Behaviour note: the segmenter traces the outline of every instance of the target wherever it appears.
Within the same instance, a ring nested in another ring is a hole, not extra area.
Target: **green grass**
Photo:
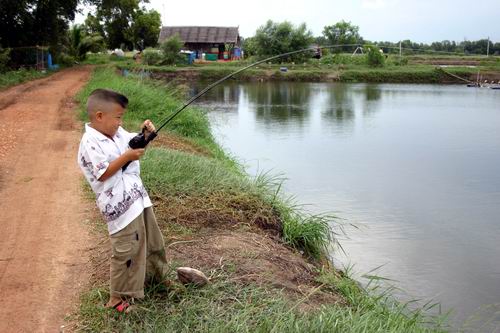
[[[147,288],[145,299],[138,303],[136,311],[126,315],[102,308],[109,295],[103,281],[83,295],[78,320],[78,330],[91,332],[440,332],[439,323],[420,310],[412,311],[407,306],[392,302],[389,293],[366,292],[348,277],[339,277],[331,268],[319,273],[317,288],[311,292],[341,293],[348,304],[317,305],[317,309],[305,312],[301,308],[313,294],[305,294],[294,300],[272,286],[236,283],[231,277],[234,273],[229,263],[205,273],[212,278],[212,284],[200,289],[177,289],[168,291],[157,285]],[[207,117],[201,109],[190,108],[174,121],[168,130],[212,151],[212,156],[198,155],[161,148],[150,148],[142,160],[141,175],[150,193],[161,201],[156,202],[157,208],[162,205],[161,198],[193,198],[198,210],[205,210],[201,200],[217,199],[207,202],[213,212],[225,213],[229,216],[240,216],[242,211],[259,212],[279,224],[282,241],[313,259],[325,258],[326,249],[335,241],[335,217],[327,215],[308,216],[293,200],[281,195],[282,179],[264,173],[253,179],[243,172],[241,167],[219,148],[212,137]],[[112,68],[97,68],[87,86],[77,95],[83,106],[91,90],[103,87],[120,91],[129,97],[130,105],[124,119],[126,127],[136,127],[145,117],[157,121],[170,113],[182,103],[178,95],[166,87],[133,77],[126,78],[118,76]],[[176,237],[187,234],[193,238],[196,228],[179,225],[168,230]],[[177,264],[172,262],[171,277]]]
[[[14,71],[10,71],[0,74],[0,89],[2,89],[18,84],[28,81],[44,77],[50,74],[51,71],[44,72],[32,69],[21,69]]]
[[[219,159],[214,159],[209,157],[159,148],[150,149],[143,159],[142,174],[142,178],[148,185],[149,190],[160,195],[177,194],[204,195],[214,191],[237,192],[248,191],[252,185],[249,180],[233,169],[226,166],[226,164]]]
[[[130,52],[129,51],[127,55],[127,52],[124,57],[120,57],[112,55],[105,53],[88,53],[83,61],[79,62],[82,64],[96,65],[111,64],[134,64],[134,61]]]
[[[83,295],[78,329],[85,332],[322,332],[445,332],[445,316],[425,316],[422,309],[412,310],[406,305],[394,303],[386,292],[372,288],[368,291],[361,288],[351,279],[327,273],[321,274],[318,280],[318,287],[292,301],[278,290],[250,284],[244,285],[231,281],[231,272],[230,268],[211,271],[212,283],[201,289],[194,288],[167,290],[156,284],[147,288],[145,298],[136,304],[135,312],[127,314],[120,314],[113,310],[108,310],[98,305],[106,302],[108,295],[107,288],[103,285]],[[339,292],[349,301],[348,305],[340,304],[316,305],[315,310],[301,310],[301,305],[308,303],[309,298],[317,292],[328,292],[328,290]]]
[[[322,65],[294,65],[286,64],[288,72],[281,72],[277,65],[261,65],[237,75],[232,79],[242,81],[266,81],[270,80],[277,81],[299,81],[310,82],[339,80],[345,82],[406,83],[448,83],[454,79],[435,69],[436,65],[408,65],[404,66],[390,65],[379,68],[371,68],[367,66],[352,64],[344,65],[340,64]],[[193,80],[193,73],[196,80],[216,81],[240,68],[232,66],[216,66],[208,65],[204,67],[197,66],[180,68],[130,65],[120,65],[120,68],[135,71],[144,70],[157,73],[176,73],[179,78],[184,77],[189,80]],[[500,71],[500,66],[495,62],[488,62],[487,65],[476,68],[460,67],[449,67],[445,69],[465,78],[480,71]]]

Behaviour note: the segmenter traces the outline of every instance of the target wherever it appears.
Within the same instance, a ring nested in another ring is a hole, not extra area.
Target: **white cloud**
[[[389,3],[385,0],[362,0],[362,2],[361,4],[363,9],[376,9],[385,8],[388,4]]]

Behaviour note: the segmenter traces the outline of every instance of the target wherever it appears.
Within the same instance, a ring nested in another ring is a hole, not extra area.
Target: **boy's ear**
[[[103,112],[101,111],[97,111],[95,114],[95,119],[98,120],[102,120],[103,116]]]

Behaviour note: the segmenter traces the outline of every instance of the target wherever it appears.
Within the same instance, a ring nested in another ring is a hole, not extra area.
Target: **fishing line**
[[[230,78],[248,69],[263,63],[276,59],[304,52],[315,51],[326,49],[330,49],[349,46],[349,47],[360,46],[360,44],[337,44],[335,45],[312,47],[304,49],[292,51],[269,57],[246,66],[229,74],[209,85],[191,98],[164,120],[163,121],[156,131],[151,132],[146,138],[145,133],[145,128],[143,128],[141,133],[140,133],[129,141],[129,147],[132,149],[144,148],[157,137],[159,131],[170,122],[179,114],[191,104],[216,86]],[[376,46],[380,48],[400,49],[397,47],[389,47],[381,45]],[[124,171],[130,163],[130,162],[121,167]]]

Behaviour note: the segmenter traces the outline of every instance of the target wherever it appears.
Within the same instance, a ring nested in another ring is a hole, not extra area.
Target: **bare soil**
[[[345,300],[337,293],[321,289],[317,279],[321,264],[330,267],[329,263],[311,262],[299,252],[283,243],[281,239],[282,235],[281,223],[271,209],[260,201],[242,196],[233,196],[213,193],[202,198],[190,197],[154,198],[156,211],[160,227],[165,233],[167,258],[171,261],[202,270],[212,278],[217,278],[217,272],[225,271],[231,274],[230,280],[242,284],[255,284],[280,290],[292,300],[300,299],[307,295],[311,295],[301,306],[301,310],[308,310],[335,303],[345,304]]]
[[[88,280],[88,244],[90,239],[82,222],[87,215],[89,204],[81,198],[81,178],[76,161],[76,154],[81,133],[77,120],[73,97],[89,78],[91,67],[80,67],[60,71],[46,78],[26,83],[0,92],[0,217],[2,236],[0,243],[0,332],[58,332],[64,324],[64,317],[72,312],[78,301],[79,292]]]

